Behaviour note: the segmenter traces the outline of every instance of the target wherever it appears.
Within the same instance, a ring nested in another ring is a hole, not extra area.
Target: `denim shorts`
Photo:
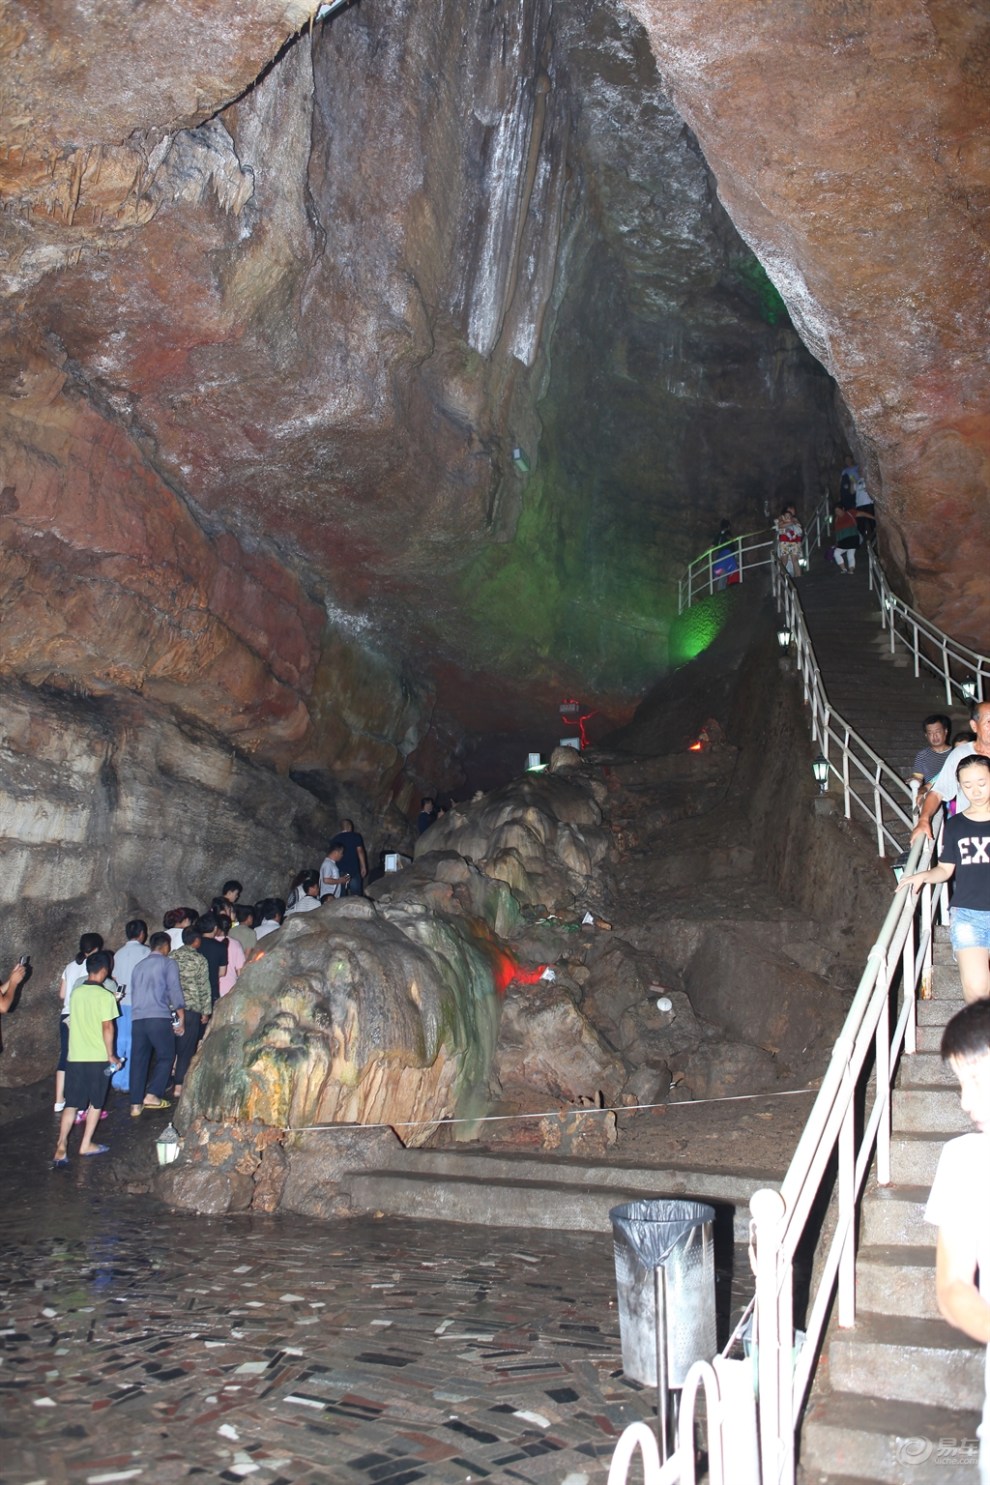
[[[981,948],[990,952],[990,911],[977,910],[952,907],[950,913],[950,937],[953,950]]]

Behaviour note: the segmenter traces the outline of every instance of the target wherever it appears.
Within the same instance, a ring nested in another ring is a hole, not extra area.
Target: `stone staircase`
[[[900,1485],[971,1485],[976,1481],[976,1429],[983,1397],[983,1350],[938,1316],[934,1291],[935,1231],[923,1221],[924,1208],[944,1140],[971,1128],[961,1110],[955,1078],[937,1055],[943,1026],[963,1002],[946,930],[938,929],[931,999],[918,1002],[918,1053],[902,1058],[892,1102],[892,1186],[880,1189],[872,1179],[863,1198],[856,1270],[857,1322],[850,1331],[831,1326],[802,1427],[800,1458],[803,1485],[846,1485],[873,1480]]]
[[[966,727],[969,719],[957,702],[952,708],[946,705],[944,689],[926,669],[915,679],[912,662],[902,646],[891,657],[887,632],[883,629],[876,594],[870,592],[866,559],[863,554],[852,579],[841,574],[835,564],[814,553],[809,572],[798,581],[798,594],[831,705],[903,779],[909,775],[916,753],[926,744],[920,723],[925,715],[934,712],[949,714],[955,731]]]

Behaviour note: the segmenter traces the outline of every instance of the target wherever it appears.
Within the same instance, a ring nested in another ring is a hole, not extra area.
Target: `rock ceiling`
[[[0,152],[0,596],[4,672],[29,683],[137,695],[194,718],[280,766],[374,774],[383,738],[406,759],[440,757],[454,728],[508,725],[572,688],[603,702],[632,696],[663,667],[676,573],[726,513],[744,530],[787,493],[815,501],[852,430],[879,499],[887,553],[913,600],[960,637],[990,647],[987,535],[987,11],[970,4],[742,4],[740,0],[538,0],[359,1],[322,21],[307,0],[176,0],[57,5],[9,2],[0,21],[3,136]]]

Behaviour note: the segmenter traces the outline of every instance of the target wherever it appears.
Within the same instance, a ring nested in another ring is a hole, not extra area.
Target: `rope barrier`
[[[705,1105],[797,1096],[817,1093],[817,1088],[807,1088],[741,1095],[727,1095],[720,1098],[679,1100],[673,1103],[657,1103],[599,1107],[593,1106],[499,1115],[451,1116],[433,1119],[370,1122],[366,1123],[338,1122],[307,1126],[282,1126],[283,1132],[290,1133],[417,1128],[449,1126],[464,1124],[475,1125],[489,1123],[566,1117],[571,1115],[624,1114],[661,1109],[685,1108]]]

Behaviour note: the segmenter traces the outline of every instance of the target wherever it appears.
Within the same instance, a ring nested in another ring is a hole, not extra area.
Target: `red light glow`
[[[494,989],[499,996],[504,995],[512,983],[535,984],[541,977],[548,966],[541,965],[534,969],[522,968],[514,957],[496,940],[488,924],[476,919],[472,924],[472,935],[485,953],[491,964]]]
[[[527,969],[520,966],[511,955],[502,950],[495,950],[493,957],[493,979],[496,991],[500,995],[504,995],[511,984],[531,985],[539,981],[547,966],[541,965],[534,969]]]

